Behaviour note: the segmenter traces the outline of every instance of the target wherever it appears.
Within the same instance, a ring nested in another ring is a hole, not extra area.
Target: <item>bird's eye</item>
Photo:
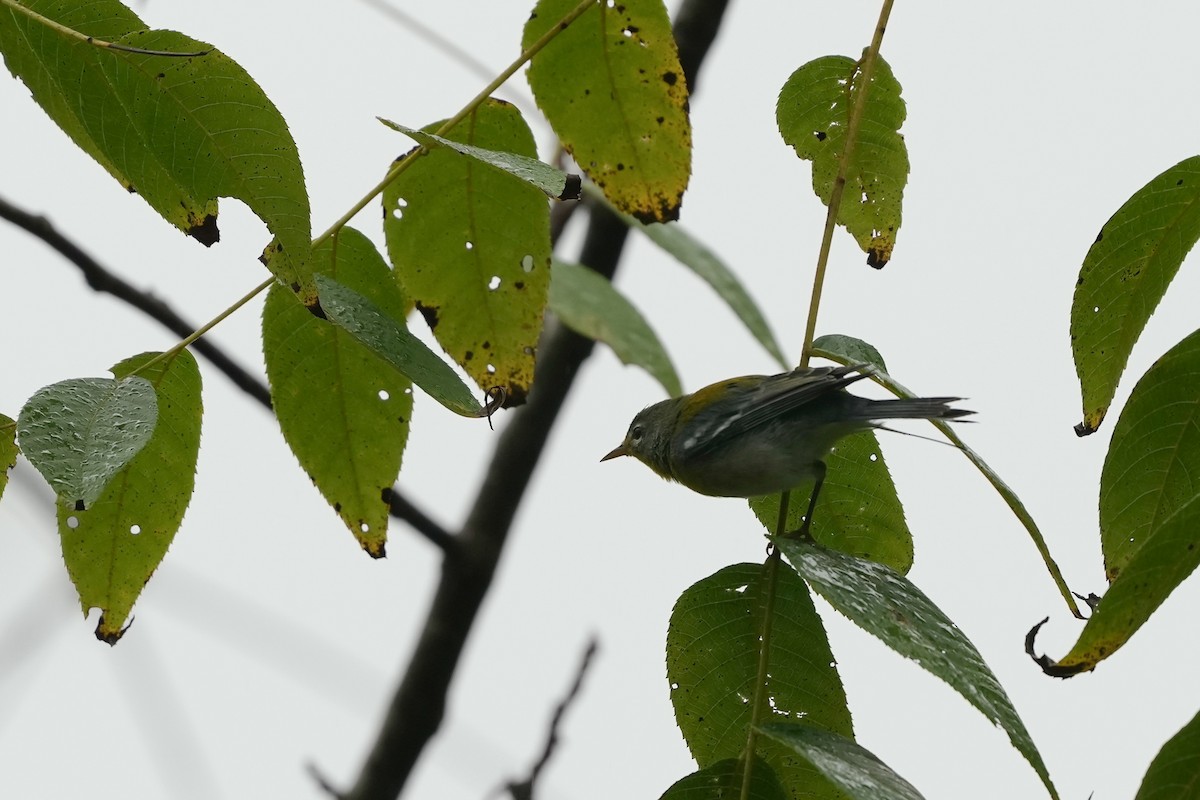
[[[636,425],[631,428],[629,434],[630,440],[635,443],[641,440],[644,431],[640,425]]]

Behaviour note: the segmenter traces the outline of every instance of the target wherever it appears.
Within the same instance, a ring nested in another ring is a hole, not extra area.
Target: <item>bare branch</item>
[[[578,695],[586,672],[598,648],[598,641],[593,637],[588,642],[577,670],[573,683],[568,692],[556,707],[549,728],[545,745],[542,753],[531,769],[529,775],[521,782],[509,782],[506,788],[515,800],[532,800],[534,787],[541,772],[549,761],[557,745],[559,727],[566,711]]]

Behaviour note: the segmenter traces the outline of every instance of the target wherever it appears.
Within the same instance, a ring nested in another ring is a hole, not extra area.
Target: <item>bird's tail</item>
[[[864,410],[863,417],[871,420],[894,419],[953,419],[973,414],[974,411],[952,407],[952,404],[963,399],[955,397],[937,397],[935,398],[910,398],[883,400],[873,400]]]

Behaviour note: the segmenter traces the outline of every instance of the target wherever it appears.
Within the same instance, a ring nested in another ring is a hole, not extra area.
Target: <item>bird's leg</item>
[[[791,538],[812,541],[811,528],[813,516],[818,497],[826,475],[826,466],[822,461],[816,461],[813,466],[815,479],[813,488],[803,522],[798,529],[787,534],[786,538]]]

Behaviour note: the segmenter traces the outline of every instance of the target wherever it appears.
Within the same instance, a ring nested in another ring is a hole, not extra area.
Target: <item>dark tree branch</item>
[[[534,384],[527,404],[513,412],[510,422],[500,436],[489,469],[457,541],[459,546],[445,555],[442,574],[416,648],[390,704],[380,729],[353,788],[344,795],[345,800],[392,800],[400,794],[425,746],[437,731],[444,716],[447,694],[465,643],[498,564],[514,516],[578,370],[593,348],[593,342],[550,320],[542,336]],[[695,88],[700,66],[716,34],[728,0],[684,0],[677,14],[677,40],[688,86]],[[613,213],[593,205],[580,262],[609,278],[614,274],[629,230]]]
[[[586,647],[571,687],[556,707],[552,717],[543,751],[531,769],[529,775],[520,782],[509,782],[506,787],[514,800],[532,800],[534,787],[542,771],[549,761],[558,743],[559,728],[566,711],[576,698],[581,688],[584,676],[598,648],[596,639],[592,638]]]
[[[68,237],[57,230],[47,218],[21,209],[0,197],[0,217],[25,230],[51,247],[80,269],[88,285],[95,291],[112,295],[157,321],[181,338],[189,335],[198,327],[185,319],[166,303],[147,291],[139,290],[105,267]],[[267,409],[272,407],[269,389],[264,382],[239,365],[218,346],[203,338],[191,344],[191,348],[204,357],[236,386]],[[391,516],[406,522],[427,539],[443,550],[452,545],[453,537],[392,488],[389,492],[388,502]]]

